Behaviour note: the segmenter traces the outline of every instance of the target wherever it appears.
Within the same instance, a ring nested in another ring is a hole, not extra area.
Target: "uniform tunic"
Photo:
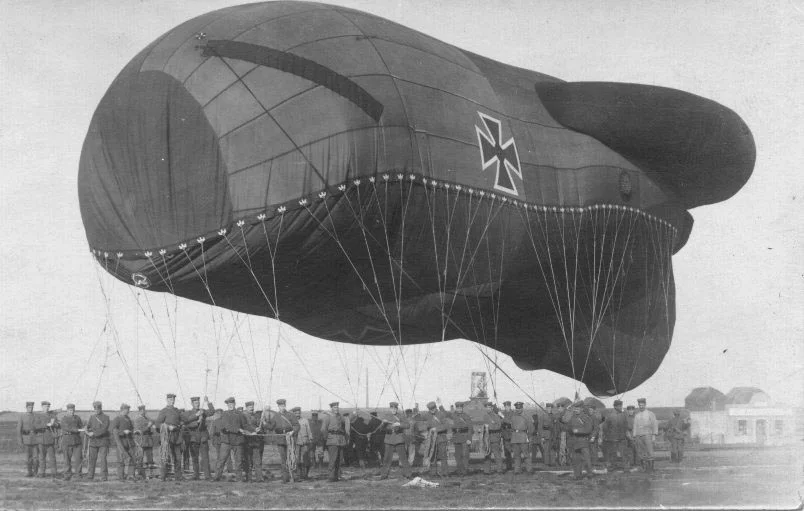
[[[323,417],[321,428],[321,433],[326,436],[326,444],[329,456],[329,481],[339,481],[340,471],[343,455],[343,450],[347,443],[350,433],[349,417],[342,417],[340,414],[336,415],[330,414]]]
[[[133,419],[134,435],[135,442],[139,442],[141,451],[135,461],[140,476],[145,477],[145,473],[144,469],[146,464],[150,469],[153,465],[153,448],[155,444],[154,435],[154,423],[144,413],[137,416]]]
[[[199,409],[192,409],[183,413],[181,417],[184,424],[185,431],[188,436],[188,445],[194,473],[194,479],[199,479],[201,471],[203,471],[207,480],[211,479],[209,459],[209,433],[207,425],[207,418],[209,414],[207,410]]]
[[[498,414],[491,412],[487,412],[483,418],[484,425],[488,428],[490,449],[490,453],[485,456],[484,465],[484,472],[490,475],[490,468],[491,458],[493,457],[497,466],[497,470],[500,474],[504,471],[503,460],[504,455],[503,450],[501,434],[502,424],[502,419]]]
[[[678,462],[682,461],[684,447],[685,435],[684,431],[688,426],[685,420],[679,416],[675,416],[667,423],[666,435],[671,445],[671,461]]]
[[[637,446],[637,451],[641,459],[648,461],[654,460],[654,453],[653,446],[654,436],[658,434],[658,423],[654,414],[650,410],[638,411],[635,416],[632,430],[632,434],[635,439]]]
[[[607,416],[601,427],[604,457],[607,464],[611,466],[615,463],[618,452],[622,454],[624,464],[628,464],[627,448],[626,443],[628,424],[627,415],[623,412],[619,412],[615,411]]]
[[[381,473],[381,477],[387,478],[391,468],[394,453],[396,453],[404,476],[408,478],[411,474],[410,465],[406,448],[406,429],[409,425],[409,421],[405,415],[397,411],[396,413],[389,413],[383,416],[385,433],[384,442],[383,464]]]
[[[102,413],[93,415],[88,419],[86,428],[88,433],[94,433],[89,438],[89,457],[87,470],[87,474],[90,479],[94,478],[96,463],[100,457],[101,474],[104,481],[108,476],[108,469],[107,460],[108,450],[110,443],[110,420],[108,416]]]
[[[287,464],[288,448],[286,434],[291,433],[296,436],[300,429],[299,421],[292,412],[285,411],[281,412],[278,411],[271,414],[266,423],[267,429],[273,432],[280,460],[280,465],[283,481],[288,481],[290,477],[290,472]]]
[[[128,465],[129,469],[129,473],[132,473],[134,464],[134,451],[133,424],[131,420],[128,416],[119,415],[113,419],[111,424],[112,436],[115,440],[116,448],[116,457],[118,465],[118,477],[123,481],[126,476],[125,466]]]
[[[567,424],[569,437],[568,442],[568,447],[571,453],[574,473],[576,478],[581,478],[584,466],[585,466],[590,477],[593,474],[589,446],[589,440],[591,435],[594,430],[594,419],[582,411],[579,413],[570,412],[571,416],[562,418],[562,421]]]
[[[464,475],[468,471],[469,455],[469,443],[471,443],[472,431],[473,427],[471,417],[467,414],[463,412],[455,412],[450,415],[452,422],[452,440],[454,447],[456,466],[459,474]]]
[[[27,412],[20,415],[16,427],[18,439],[18,443],[23,446],[26,452],[26,461],[27,475],[31,476],[35,474],[35,468],[38,462],[38,439],[35,431],[35,416],[33,412]]]
[[[79,429],[83,429],[83,421],[78,415],[66,415],[61,420],[61,429],[62,433],[61,440],[61,446],[65,462],[65,479],[69,480],[74,472],[80,476],[83,453],[82,450],[82,439]]]
[[[41,476],[45,476],[48,461],[52,469],[52,474],[56,476],[56,467],[55,446],[56,438],[58,434],[59,424],[56,413],[51,411],[35,414],[34,427],[37,434],[39,447],[39,472]]]
[[[529,440],[534,431],[533,421],[521,410],[517,410],[510,416],[509,421],[511,425],[511,442],[514,472],[519,474],[521,466],[521,458],[525,455],[527,471],[532,471],[532,460],[529,448]]]
[[[182,433],[181,428],[182,424],[181,413],[175,406],[168,405],[160,411],[155,421],[155,425],[160,431],[162,425],[172,426],[172,429],[168,431],[168,445],[161,446],[161,449],[169,449],[170,453],[169,459],[174,463],[174,475],[177,480],[183,479],[182,468],[183,455],[181,447],[182,441]],[[160,477],[164,480],[167,475],[167,464],[160,462]]]
[[[216,429],[220,427],[221,435],[221,446],[220,455],[217,460],[215,480],[220,480],[222,476],[224,467],[231,453],[234,453],[236,471],[241,480],[245,480],[246,475],[241,475],[241,470],[244,470],[243,457],[244,437],[242,431],[252,431],[245,416],[240,412],[236,410],[226,410],[216,422],[220,422],[220,424],[216,424]]]

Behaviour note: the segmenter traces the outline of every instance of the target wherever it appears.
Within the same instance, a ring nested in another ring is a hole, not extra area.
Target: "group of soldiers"
[[[592,459],[597,460],[600,445],[607,468],[627,470],[638,461],[645,471],[652,471],[654,462],[653,444],[659,428],[655,415],[646,408],[646,399],[638,399],[638,411],[631,405],[623,412],[621,400],[615,401],[613,412],[605,414],[579,400],[569,406],[547,403],[544,414],[525,414],[523,402],[504,401],[502,410],[486,401],[481,420],[464,412],[465,403],[457,402],[448,410],[435,402],[428,402],[426,410],[401,410],[398,403],[390,402],[388,413],[364,412],[341,413],[338,402],[331,403],[329,412],[312,412],[310,419],[302,416],[300,406],[288,410],[285,398],[276,401],[278,409],[255,411],[253,400],[238,409],[234,397],[225,400],[226,410],[216,409],[205,399],[203,408],[199,397],[192,397],[189,411],[175,408],[175,393],[166,395],[166,404],[152,420],[142,404],[131,418],[129,405],[123,403],[113,420],[104,413],[101,401],[93,402],[93,413],[85,423],[75,412],[74,404],[66,405],[66,414],[59,418],[45,400],[39,413],[33,411],[34,403],[29,401],[17,424],[18,439],[26,454],[27,477],[46,477],[48,465],[56,477],[56,448],[60,446],[65,465],[63,477],[93,480],[99,462],[102,481],[108,478],[107,452],[115,446],[118,479],[147,479],[158,465],[160,479],[183,479],[183,468],[192,462],[192,478],[220,481],[226,468],[240,481],[264,482],[263,456],[266,445],[274,445],[279,455],[281,480],[287,482],[308,479],[311,466],[323,465],[324,451],[328,458],[328,481],[338,481],[345,455],[359,443],[365,450],[369,440],[384,446],[379,479],[388,479],[395,454],[404,477],[411,478],[413,467],[421,467],[423,473],[434,466],[436,476],[448,476],[448,446],[452,443],[457,475],[468,475],[471,446],[484,457],[483,471],[490,475],[492,460],[500,474],[511,468],[516,475],[522,472],[522,463],[529,474],[539,452],[546,467],[565,461],[561,453],[569,453],[575,477],[593,476]],[[672,461],[681,461],[685,425],[677,413],[669,427]],[[213,472],[209,456],[211,446],[217,455]],[[87,459],[86,478],[82,473],[83,459]]]

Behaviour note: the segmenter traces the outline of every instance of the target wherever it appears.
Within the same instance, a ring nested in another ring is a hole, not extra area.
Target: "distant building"
[[[714,392],[705,393],[696,388],[685,401],[690,412],[691,425],[690,436],[702,444],[731,444],[780,445],[796,443],[796,419],[793,407],[783,404],[773,402],[769,395],[760,389],[752,387],[736,387],[721,399],[722,394],[715,389],[707,388]],[[708,393],[708,402],[705,398],[702,405],[701,396]]]

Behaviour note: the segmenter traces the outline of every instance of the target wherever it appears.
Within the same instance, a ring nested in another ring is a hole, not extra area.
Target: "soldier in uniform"
[[[178,409],[174,406],[176,395],[169,392],[166,396],[166,406],[159,413],[155,421],[155,427],[160,430],[160,439],[166,438],[166,445],[161,445],[160,448],[169,452],[168,458],[172,460],[175,480],[183,480],[182,465],[183,458],[182,449],[182,436],[181,429],[182,423],[181,414]],[[164,460],[165,456],[160,456],[160,477],[164,482],[167,477],[168,464]],[[162,429],[166,429],[166,435],[162,433]]]
[[[399,464],[402,469],[403,476],[407,478],[411,477],[411,470],[405,445],[405,431],[409,424],[408,420],[404,414],[400,413],[398,402],[391,402],[389,405],[391,409],[390,413],[385,415],[382,419],[386,430],[384,440],[384,453],[380,479],[387,479],[390,472],[394,453],[396,453],[399,460]]]
[[[246,419],[250,430],[256,432],[256,435],[250,435],[244,438],[243,451],[243,462],[246,473],[246,480],[250,480],[257,482],[264,482],[263,476],[262,461],[264,453],[265,438],[261,435],[262,431],[260,428],[263,414],[254,412],[255,401],[246,401],[244,411],[242,412]]]
[[[20,415],[16,427],[19,446],[25,450],[26,454],[26,477],[36,477],[38,468],[38,439],[35,430],[35,421],[36,417],[33,411],[34,406],[34,402],[28,401],[26,404],[26,412]]]
[[[134,475],[134,453],[133,424],[129,416],[130,405],[123,403],[120,408],[120,414],[112,420],[111,425],[112,438],[115,440],[118,478],[122,481],[126,479],[126,473],[125,466],[128,465],[129,470],[129,474]]]
[[[540,436],[541,429],[540,428],[540,422],[538,413],[534,413],[530,415],[533,425],[533,433],[530,437],[531,463],[535,465],[537,462],[537,451],[541,453],[542,460],[544,460],[544,452],[542,448]]]
[[[503,406],[504,408],[502,413],[503,417],[501,434],[503,442],[505,461],[505,466],[506,470],[511,470],[512,466],[511,435],[511,428],[512,430],[511,419],[513,412],[511,405],[511,401],[504,401]]]
[[[75,414],[75,405],[71,403],[66,405],[67,413],[61,420],[61,447],[65,462],[65,467],[64,479],[69,482],[74,472],[80,479],[82,476],[81,472],[82,458],[82,443],[81,432],[84,426],[81,418]]]
[[[235,397],[230,397],[225,400],[227,408],[222,414],[219,420],[221,424],[216,424],[216,429],[220,430],[221,438],[221,450],[216,462],[217,463],[215,481],[220,481],[222,477],[224,467],[232,452],[234,453],[234,457],[237,476],[243,482],[247,481],[247,473],[243,461],[244,436],[253,434],[253,431],[249,425],[245,415],[235,409]]]
[[[107,459],[110,442],[110,419],[102,410],[102,403],[96,400],[93,404],[94,414],[87,420],[86,433],[89,438],[89,452],[87,474],[89,480],[94,480],[95,469],[98,459],[100,459],[101,477],[102,482],[108,480],[108,470]]]
[[[311,418],[309,421],[310,428],[312,433],[313,443],[312,461],[317,470],[322,467],[323,463],[324,444],[325,440],[321,433],[321,421],[317,411],[313,411],[311,414]]]
[[[209,435],[207,423],[208,411],[212,408],[206,400],[207,410],[200,408],[200,397],[191,397],[191,409],[182,414],[182,419],[186,433],[189,437],[186,444],[189,450],[193,471],[193,480],[199,480],[202,469],[205,477],[207,481],[211,480],[211,476],[209,458]]]
[[[343,450],[347,443],[350,433],[349,417],[342,417],[339,412],[339,402],[334,402],[330,404],[330,413],[322,419],[321,431],[322,435],[326,437],[326,443],[329,459],[329,476],[328,481],[335,482],[339,480],[340,472],[340,467],[343,456]]]
[[[423,413],[423,417],[426,421],[428,430],[435,431],[436,437],[435,457],[436,471],[439,477],[446,477],[449,475],[448,462],[448,449],[447,434],[450,428],[448,421],[448,416],[446,412],[438,409],[436,403],[432,401],[427,404],[428,411]]]
[[[484,472],[487,476],[491,474],[491,458],[494,457],[497,468],[497,472],[501,474],[505,472],[503,461],[504,456],[503,451],[501,432],[502,428],[502,419],[498,414],[493,411],[494,405],[490,402],[485,402],[486,413],[483,418],[484,425],[488,428],[488,438],[490,449],[490,453],[485,455],[484,464]]]
[[[603,421],[602,413],[598,410],[595,403],[590,403],[587,407],[587,412],[593,423],[593,430],[590,439],[590,456],[593,466],[599,465],[599,445],[600,431]]]
[[[452,441],[454,449],[457,472],[459,476],[464,476],[468,474],[472,431],[472,420],[470,416],[464,412],[465,402],[456,402],[454,405],[455,411],[449,415],[453,422],[452,427]]]
[[[313,430],[309,420],[301,416],[301,407],[297,407],[291,408],[291,412],[295,417],[298,422],[299,426],[298,434],[296,436],[296,446],[297,472],[299,480],[307,480],[309,477],[309,471],[312,464],[312,459],[315,450]]]
[[[566,406],[562,403],[556,406],[556,412],[554,416],[553,431],[553,448],[556,453],[556,459],[559,465],[565,466],[571,463],[571,454],[568,450],[568,445],[571,439],[571,432],[569,432],[567,424],[561,420],[567,413]],[[564,445],[562,448],[562,438]]]
[[[589,478],[594,476],[591,462],[589,445],[591,435],[594,429],[594,425],[592,417],[588,415],[584,409],[583,402],[578,400],[573,406],[571,411],[565,414],[560,420],[567,425],[568,430],[568,448],[571,454],[574,474],[576,479],[581,479],[583,475],[583,468],[586,467]]]
[[[285,399],[279,399],[276,401],[278,408],[278,412],[271,412],[265,423],[267,430],[273,432],[280,460],[280,466],[283,484],[290,481],[290,471],[287,463],[288,455],[288,443],[286,435],[289,433],[296,436],[301,428],[295,414],[287,411]]]
[[[57,473],[55,449],[55,445],[59,430],[59,422],[56,413],[50,411],[50,401],[42,401],[41,404],[42,409],[41,413],[35,415],[34,426],[38,438],[39,450],[39,477],[46,477],[46,471],[48,460],[52,468],[52,475],[55,477]]]
[[[658,433],[658,423],[654,414],[650,411],[646,409],[646,398],[638,398],[638,404],[640,411],[635,415],[632,433],[635,440],[642,465],[646,472],[653,472],[654,466],[654,445],[655,437]]]
[[[679,410],[674,410],[673,417],[667,424],[666,435],[670,442],[671,450],[671,462],[679,463],[682,461],[684,452],[685,431],[689,426],[686,420],[682,419]]]
[[[635,466],[638,460],[638,456],[636,443],[632,433],[635,414],[635,407],[632,405],[627,405],[626,410],[627,429],[626,432],[626,441],[627,453],[626,451],[627,461],[626,466]]]
[[[535,430],[533,422],[528,416],[524,414],[523,402],[515,402],[515,409],[509,420],[511,424],[511,440],[514,474],[521,474],[521,460],[524,455],[526,462],[526,469],[529,474],[533,472],[529,440]]]
[[[608,415],[601,428],[603,452],[607,470],[611,471],[617,468],[617,454],[621,453],[623,468],[627,469],[629,464],[627,455],[626,434],[628,427],[628,422],[625,413],[623,412],[621,400],[614,400],[614,412]]]
[[[139,447],[135,461],[135,465],[136,475],[144,479],[146,478],[145,468],[148,467],[148,477],[152,477],[152,471],[154,467],[153,452],[155,442],[154,437],[155,426],[153,421],[147,416],[145,405],[138,405],[138,414],[133,421],[134,443]]]
[[[542,460],[545,466],[553,466],[557,453],[553,448],[553,424],[554,420],[553,407],[553,403],[547,402],[545,408],[547,413],[540,425],[540,438],[541,444]]]
[[[216,455],[215,460],[215,467],[221,458],[222,438],[223,434],[221,430],[223,410],[218,408],[212,418],[213,419],[208,420],[208,430],[212,446],[215,450]],[[233,472],[232,455],[230,454],[228,458],[225,460],[227,472]]]

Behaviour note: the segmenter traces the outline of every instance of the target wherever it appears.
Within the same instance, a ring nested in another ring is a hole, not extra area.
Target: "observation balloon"
[[[595,395],[616,394],[639,385],[656,371],[670,345],[676,315],[671,256],[686,243],[692,226],[691,208],[724,200],[739,191],[752,172],[756,152],[750,131],[737,114],[716,102],[678,90],[630,83],[571,82],[490,60],[371,14],[336,6],[302,2],[272,2],[231,7],[202,15],[167,32],[138,54],[113,81],[93,116],[82,150],[78,182],[81,212],[91,251],[105,270],[129,284],[246,313],[275,318],[309,334],[333,341],[371,345],[402,345],[465,338],[507,353],[522,369],[548,369],[584,382]]]

